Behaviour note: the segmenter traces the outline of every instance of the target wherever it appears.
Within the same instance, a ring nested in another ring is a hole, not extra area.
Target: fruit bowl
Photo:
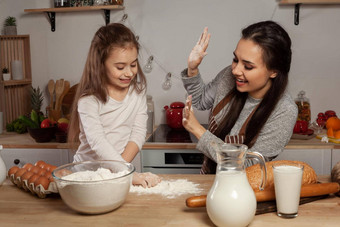
[[[115,210],[123,204],[128,194],[132,180],[132,174],[135,170],[134,166],[130,163],[126,163],[118,161],[108,160],[104,160],[102,161],[87,161],[68,164],[56,168],[52,173],[52,175],[56,184],[60,195],[65,204],[74,210],[80,213],[91,214],[95,214],[106,213]]]
[[[55,136],[56,130],[57,132],[57,127],[51,127],[47,128],[28,128],[28,131],[30,135],[36,142],[41,143],[46,142],[50,142]]]

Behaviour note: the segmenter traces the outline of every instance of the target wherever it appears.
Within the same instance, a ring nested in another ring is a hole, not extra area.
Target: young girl
[[[78,87],[73,106],[70,123],[68,141],[72,144],[80,144],[74,156],[74,162],[78,162],[90,160],[117,160],[125,162],[131,162],[142,147],[146,136],[147,109],[146,100],[146,79],[142,71],[138,62],[138,57],[139,45],[133,33],[124,25],[118,23],[114,23],[102,27],[96,32],[92,41],[82,77]],[[160,180],[159,176],[149,173],[134,173],[133,184],[139,184],[145,187],[155,186]]]
[[[242,35],[233,54],[234,58],[232,64],[221,71],[209,84],[205,85],[198,70],[200,64],[206,53],[210,37],[206,28],[191,53],[188,60],[188,68],[182,72],[182,79],[189,96],[184,110],[183,123],[184,127],[199,139],[197,147],[206,155],[201,170],[201,174],[215,173],[216,167],[216,151],[209,145],[209,141],[233,143],[241,143],[247,145],[250,151],[256,151],[262,154],[267,161],[274,159],[284,148],[290,139],[297,116],[297,107],[293,100],[286,91],[291,60],[291,40],[286,31],[279,25],[272,21],[265,21],[250,25],[242,31]],[[199,124],[192,111],[191,104],[199,110],[206,110],[211,109],[209,120],[209,129],[207,130]],[[254,164],[254,160],[247,159],[246,166]]]

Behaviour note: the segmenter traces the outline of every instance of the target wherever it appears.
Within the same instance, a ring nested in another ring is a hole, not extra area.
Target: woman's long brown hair
[[[68,141],[72,147],[72,149],[76,149],[79,144],[79,137],[80,129],[79,125],[78,102],[81,97],[89,95],[94,95],[99,100],[104,103],[107,102],[107,97],[108,93],[107,89],[108,80],[104,64],[110,53],[115,48],[124,48],[135,47],[139,53],[140,46],[132,31],[124,25],[119,23],[112,23],[98,29],[93,38],[91,44],[81,79],[78,85],[75,97],[73,101],[68,134]],[[138,74],[131,83],[131,87],[139,93],[146,89],[146,79],[138,62],[137,61],[138,70]]]
[[[277,76],[271,79],[273,83],[267,92],[253,115],[247,125],[245,133],[245,144],[251,147],[253,139],[256,137],[268,119],[286,89],[288,82],[288,74],[290,69],[291,59],[291,41],[289,36],[285,30],[278,24],[272,21],[265,21],[253,24],[242,30],[242,39],[250,40],[259,45],[262,49],[263,56],[262,56],[268,70],[272,70],[277,72]],[[237,91],[236,87],[231,91],[232,97],[230,107],[228,112],[215,132],[215,135],[224,140],[226,135],[228,135],[235,124],[245,104],[248,94]]]

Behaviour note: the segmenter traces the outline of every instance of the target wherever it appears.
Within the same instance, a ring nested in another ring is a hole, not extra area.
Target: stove
[[[174,129],[170,128],[167,124],[160,124],[150,137],[146,140],[146,142],[151,143],[196,143],[198,142],[197,138],[186,130],[184,129]],[[209,126],[205,124],[203,125],[206,129]]]

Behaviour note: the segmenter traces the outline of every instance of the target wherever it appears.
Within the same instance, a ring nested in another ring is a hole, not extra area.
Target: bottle
[[[147,125],[147,133],[153,134],[151,133],[153,133],[154,123],[154,104],[152,98],[152,96],[148,95],[147,96],[147,112],[148,116]]]
[[[305,95],[305,91],[301,91],[298,93],[298,97],[295,100],[296,105],[297,103],[298,109],[298,116],[297,120],[300,121],[307,121],[309,124],[311,120],[311,115],[310,104],[309,100]]]

